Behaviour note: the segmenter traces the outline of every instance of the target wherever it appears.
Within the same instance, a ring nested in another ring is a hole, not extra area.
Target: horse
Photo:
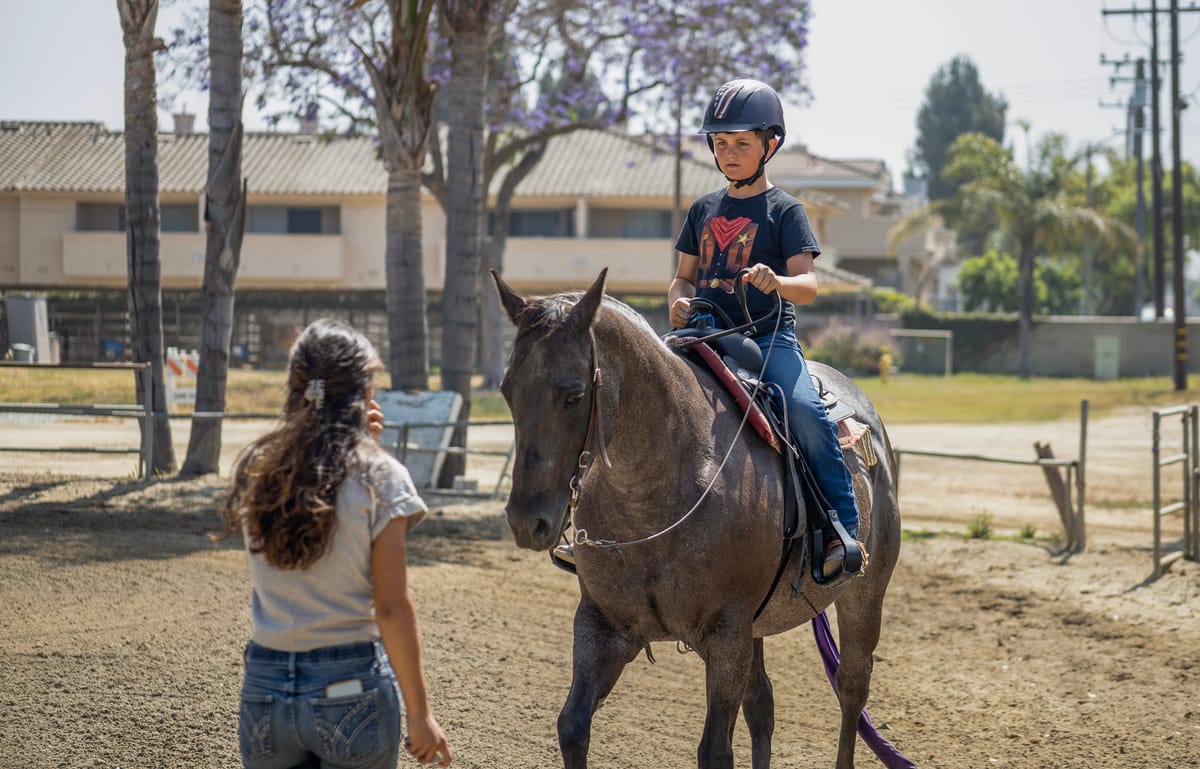
[[[836,768],[853,769],[857,729],[867,699],[885,592],[901,548],[895,460],[883,423],[865,394],[837,370],[811,361],[809,367],[869,428],[879,460],[869,470],[854,451],[846,451],[860,512],[860,538],[869,557],[862,573],[838,584],[818,585],[807,571],[807,540],[780,564],[787,475],[780,454],[751,431],[740,432],[742,413],[715,378],[669,348],[639,313],[605,293],[606,269],[586,291],[526,299],[492,272],[501,303],[517,329],[501,389],[514,423],[512,486],[504,511],[515,543],[520,548],[551,552],[571,523],[575,528],[575,559],[580,598],[574,617],[572,683],[556,724],[564,769],[585,769],[593,716],[629,662],[655,642],[672,642],[695,651],[705,665],[706,717],[696,759],[699,769],[733,768],[732,733],[740,706],[750,735],[753,769],[769,769],[774,724],[774,694],[764,666],[763,638],[804,624],[835,603],[842,657],[833,678],[841,712]]]

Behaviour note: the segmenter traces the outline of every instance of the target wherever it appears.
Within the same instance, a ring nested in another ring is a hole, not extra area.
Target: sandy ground
[[[1141,410],[1090,421],[1087,432],[1086,497],[1087,553],[1057,556],[1058,518],[1040,468],[903,455],[901,493],[907,540],[887,601],[869,709],[888,737],[920,767],[1106,768],[1199,766],[1200,755],[1200,564],[1180,560],[1153,579],[1151,412]],[[209,544],[222,477],[143,484],[133,478],[135,457],[39,453],[0,455],[0,769],[67,767],[235,767],[240,652],[248,631],[246,567],[238,543]],[[572,578],[511,543],[499,500],[429,496],[435,513],[413,533],[411,577],[420,615],[432,700],[463,767],[547,767],[559,765],[554,723],[569,682],[571,616],[579,592]],[[594,724],[592,767],[692,767],[703,718],[703,673],[698,659],[662,644],[652,666],[643,657],[631,664]],[[774,767],[833,766],[837,706],[806,628],[767,641],[767,663],[777,698]],[[1071,419],[1033,426],[891,426],[892,440],[900,449],[968,453],[1023,460],[1033,458],[1033,441],[1050,442],[1059,458],[1080,457],[1080,423]],[[120,423],[0,422],[0,446],[134,445],[137,433]],[[984,514],[1001,536],[1032,526],[1038,538],[1024,541],[966,539],[967,526]],[[265,425],[245,422],[227,429],[224,471],[236,450]],[[498,459],[471,463],[481,488],[492,489],[499,474]],[[470,439],[482,447],[505,446],[511,436],[492,429]],[[1164,495],[1176,499],[1183,483],[1178,468],[1164,472]],[[736,733],[737,766],[749,767],[748,738],[740,726]],[[1166,546],[1178,547],[1182,529],[1176,517],[1163,528]],[[1181,429],[1173,421],[1163,451],[1178,451]],[[859,766],[879,766],[860,741]],[[187,423],[179,422],[175,437],[182,457]]]

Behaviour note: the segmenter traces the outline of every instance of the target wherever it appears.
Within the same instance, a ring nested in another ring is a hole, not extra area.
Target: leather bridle
[[[570,498],[562,526],[562,532],[566,531],[568,524],[573,525],[573,518],[582,485],[594,462],[593,444],[605,468],[611,468],[611,462],[607,454],[600,414],[600,396],[603,383],[601,370],[598,358],[598,348],[593,330],[589,330],[591,345],[591,359],[593,372],[591,405],[584,445],[578,457],[576,472],[569,482]]]

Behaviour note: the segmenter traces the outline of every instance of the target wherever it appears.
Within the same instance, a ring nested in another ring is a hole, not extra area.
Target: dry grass
[[[888,423],[956,423],[1035,422],[1077,417],[1081,400],[1088,399],[1090,416],[1099,416],[1128,407],[1158,407],[1200,401],[1200,379],[1192,377],[1188,391],[1176,392],[1168,377],[1123,379],[1107,382],[1079,379],[1036,378],[1025,380],[1009,376],[962,374],[950,377],[896,374],[884,385],[877,376],[856,379]],[[17,403],[92,404],[135,404],[134,375],[128,371],[80,370],[50,368],[0,368],[0,402]],[[283,407],[285,372],[235,369],[228,372],[227,413],[279,413]],[[472,419],[508,418],[507,408],[498,393],[477,391],[472,398]],[[441,381],[433,376],[430,387],[438,390]],[[386,374],[377,386],[387,390]]]

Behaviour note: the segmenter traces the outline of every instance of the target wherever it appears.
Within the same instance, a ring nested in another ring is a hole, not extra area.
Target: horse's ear
[[[491,274],[495,282],[501,302],[514,324],[518,324],[520,316],[528,305],[527,301],[502,279],[496,270],[492,269]]]
[[[605,292],[607,268],[602,269],[597,279],[582,296],[570,313],[570,322],[579,329],[586,329],[590,327]]]

